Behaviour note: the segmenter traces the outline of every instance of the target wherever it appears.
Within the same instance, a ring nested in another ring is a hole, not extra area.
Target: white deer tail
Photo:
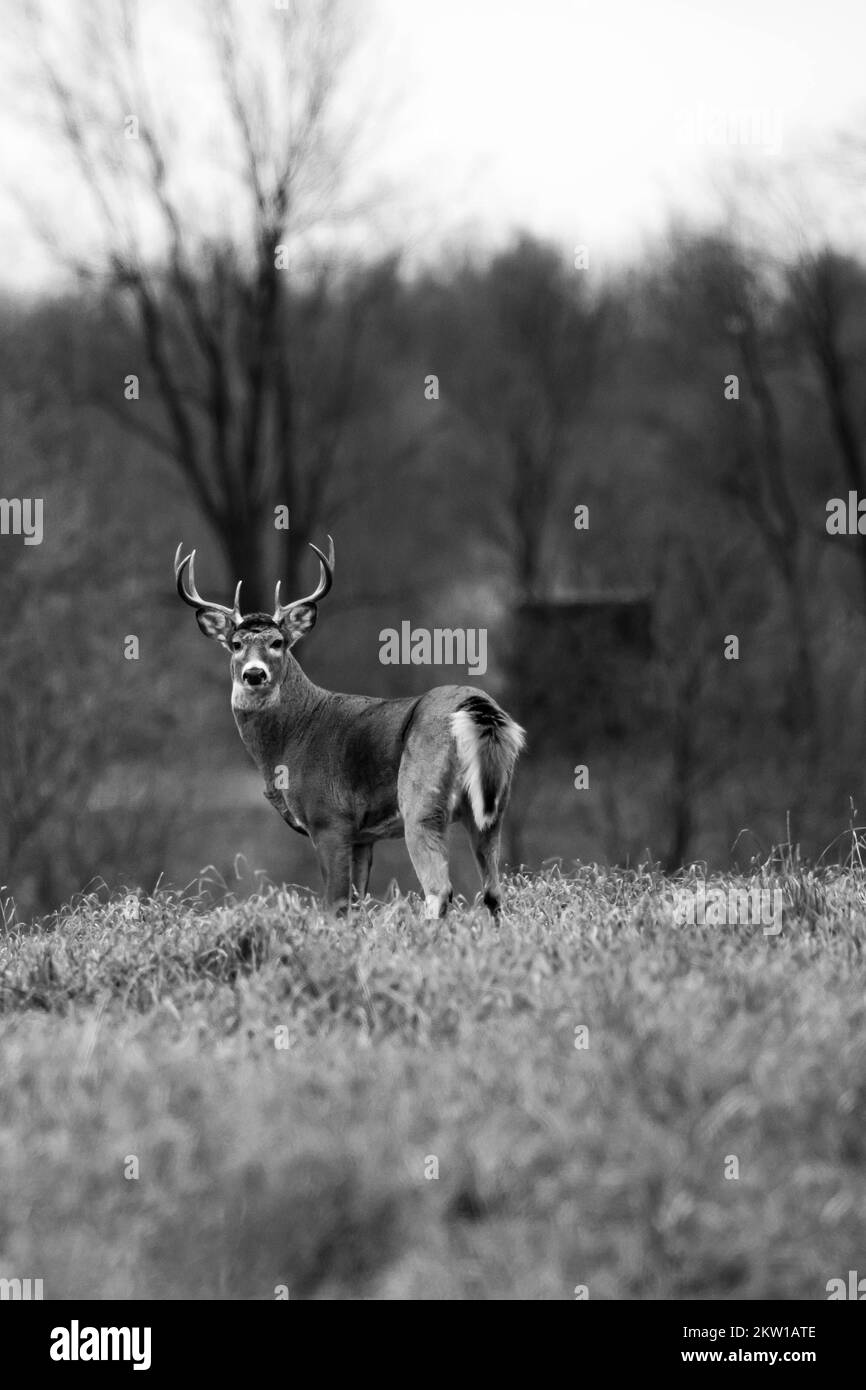
[[[470,803],[474,820],[479,830],[484,830],[495,824],[502,810],[517,758],[525,743],[525,732],[489,696],[480,695],[467,697],[451,716],[451,727],[455,740],[462,781]]]

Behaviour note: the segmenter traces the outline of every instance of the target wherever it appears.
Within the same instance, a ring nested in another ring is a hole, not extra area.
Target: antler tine
[[[277,582],[275,593],[275,608],[274,617],[278,618],[291,608],[301,604],[316,604],[328,594],[333,582],[333,572],[335,565],[335,552],[333,539],[328,535],[329,547],[329,553],[327,557],[314,543],[308,543],[320,561],[320,577],[318,586],[311,594],[304,598],[298,599],[289,604],[280,605],[280,581]]]
[[[191,552],[188,569],[189,589],[191,597],[202,606],[208,606],[198,593],[197,587],[194,574],[194,567],[196,552],[195,549]]]
[[[195,549],[181,559],[182,543],[178,546],[175,556],[175,572],[178,595],[189,605],[197,610],[207,609],[227,614],[236,622],[242,621],[239,607],[240,581],[236,589],[234,607],[230,608],[224,605],[204,599],[197,591],[194,573]],[[188,575],[188,586],[184,582],[185,571]]]
[[[197,596],[194,592],[194,579],[190,575],[190,582],[192,586],[193,593],[187,589],[184,582],[185,571],[194,564],[194,551],[181,558],[182,545],[179,545],[175,558],[175,572],[177,591],[180,598],[191,606],[197,608],[201,606]]]
[[[333,540],[329,535],[329,554],[327,558],[316,545],[310,543],[310,547],[318,557],[320,562],[320,581],[315,591],[306,598],[298,601],[304,603],[315,603],[327,595],[333,583],[333,570],[335,561]]]

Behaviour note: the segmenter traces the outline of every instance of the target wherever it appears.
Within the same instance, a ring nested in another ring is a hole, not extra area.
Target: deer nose
[[[242,673],[242,679],[244,683],[253,686],[258,686],[264,684],[268,678],[268,674],[265,668],[257,665],[250,665],[245,668]]]

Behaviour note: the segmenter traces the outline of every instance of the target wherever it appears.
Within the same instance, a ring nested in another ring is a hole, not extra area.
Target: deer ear
[[[317,619],[317,606],[313,604],[300,603],[292,606],[285,614],[280,623],[280,627],[290,648],[314,627]]]
[[[196,611],[196,620],[200,629],[205,636],[218,641],[227,648],[235,625],[230,616],[217,610],[204,608]]]

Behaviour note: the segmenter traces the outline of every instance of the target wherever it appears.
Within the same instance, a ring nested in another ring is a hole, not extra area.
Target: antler
[[[302,604],[316,604],[327,595],[332,585],[335,562],[334,544],[332,538],[328,535],[329,547],[329,553],[327,558],[316,545],[310,543],[310,547],[319,558],[320,566],[320,576],[319,583],[315,591],[305,598],[299,599],[284,605],[280,603],[280,593],[281,581],[277,582],[275,592],[275,602],[274,621],[280,621],[290,609]]]
[[[178,594],[184,601],[198,611],[205,609],[226,614],[238,625],[242,620],[239,601],[242,581],[237,584],[232,608],[202,598],[197,591],[194,575],[195,548],[186,556],[181,559],[182,543],[177,548],[174,564]],[[189,588],[184,586],[184,573],[188,569]]]

